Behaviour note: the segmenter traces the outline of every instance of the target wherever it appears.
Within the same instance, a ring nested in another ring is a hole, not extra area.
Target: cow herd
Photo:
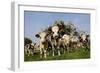
[[[36,43],[31,43],[24,45],[24,49],[25,53],[27,56],[34,55],[34,53],[38,53],[40,56],[40,58],[47,58],[49,54],[50,55],[53,56],[57,55],[59,56],[67,52],[70,53],[70,50],[75,49],[73,50],[83,48],[85,47],[88,51],[90,48],[90,35],[85,33],[86,32],[79,32],[73,24],[69,22],[70,23],[65,23],[62,21],[57,21],[51,26],[50,26],[46,29],[36,34],[35,37],[37,37],[39,39],[39,43],[38,44]]]

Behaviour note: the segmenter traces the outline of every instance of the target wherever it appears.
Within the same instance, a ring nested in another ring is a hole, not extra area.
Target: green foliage
[[[75,35],[79,34],[78,33],[78,31],[76,31],[76,29],[75,25],[71,22],[66,23],[62,20],[59,20],[55,21],[53,25],[48,28],[49,29],[53,26],[58,26],[59,28],[59,33],[62,33],[70,35],[73,33]]]
[[[24,40],[24,45],[32,43],[32,40],[28,38],[25,37]]]

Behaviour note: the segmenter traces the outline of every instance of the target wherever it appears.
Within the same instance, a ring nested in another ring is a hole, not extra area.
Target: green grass
[[[24,55],[24,60],[25,62],[32,61],[39,61],[52,60],[63,60],[76,59],[86,59],[90,58],[90,51],[88,50],[85,49],[87,48],[79,48],[68,52],[67,50],[65,53],[66,54],[61,54],[61,56],[55,55],[54,57],[51,55],[47,56],[47,58],[45,59],[43,58],[41,59],[39,54],[35,54],[32,56],[33,55],[30,56]]]

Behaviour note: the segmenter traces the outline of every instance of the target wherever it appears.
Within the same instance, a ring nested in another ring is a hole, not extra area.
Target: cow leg
[[[53,43],[52,46],[52,56],[56,55],[54,53],[55,49]]]
[[[44,52],[44,58],[47,58],[46,51],[45,49]]]
[[[29,54],[33,55],[33,50],[31,48],[31,53]]]
[[[66,48],[64,42],[59,49],[61,49],[62,54],[65,54]]]
[[[25,53],[28,57],[29,53],[29,49],[25,47]]]
[[[43,49],[44,47],[40,41],[40,58],[42,58],[43,53]]]
[[[29,56],[31,52],[30,53],[30,49],[28,49],[28,56]]]
[[[69,44],[66,45],[67,51],[69,54],[71,47],[70,49]]]
[[[55,49],[53,45],[52,50],[52,56],[55,56]]]
[[[53,47],[52,52],[52,56],[55,56],[54,51],[55,51]]]
[[[58,46],[57,48],[58,52],[58,56],[62,55],[60,53],[60,47]]]
[[[25,47],[25,53],[27,56],[27,49]]]
[[[40,49],[40,58],[42,58],[42,49]]]
[[[58,50],[58,54],[60,57],[61,53],[60,55],[60,50]]]
[[[53,49],[53,53],[52,56],[55,56],[54,51]]]

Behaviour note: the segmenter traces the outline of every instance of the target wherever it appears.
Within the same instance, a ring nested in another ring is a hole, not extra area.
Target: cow
[[[34,51],[34,44],[32,43],[28,43],[30,44],[26,44],[24,47],[25,54],[28,56],[33,55]]]
[[[57,51],[59,56],[60,56],[60,49],[58,47],[58,42],[59,36],[58,31],[59,33],[59,28],[56,24],[54,27],[53,25],[51,29],[53,33],[53,38],[52,42],[53,46],[52,45],[53,51],[53,57],[55,55],[55,51]]]
[[[86,42],[87,42],[86,46],[87,50],[90,50],[90,35],[87,35],[86,38]]]
[[[34,46],[34,54],[38,54],[40,52],[39,48],[39,44],[35,43]]]
[[[89,46],[90,44],[90,35],[86,35],[86,41]]]
[[[63,46],[63,50],[65,54],[66,49],[68,52],[70,40],[70,35],[65,34],[62,36],[63,37],[59,39],[59,43],[61,44],[58,44]]]
[[[71,36],[70,39],[70,44],[72,48],[77,48],[78,45],[79,47],[79,37],[77,36]]]
[[[28,57],[30,53],[29,47],[31,46],[28,44],[27,43],[24,47],[24,52]]]
[[[58,35],[58,27],[56,26],[52,27],[50,29],[43,31],[38,34],[36,34],[36,37],[41,39],[39,40],[40,50],[40,56],[41,58],[44,53],[44,58],[48,57],[46,56],[49,55],[49,52],[52,51],[52,56],[56,55],[55,54],[55,52],[57,49],[56,50],[57,44],[57,40],[56,42]]]
[[[57,50],[59,57],[61,55],[61,51],[62,49],[65,54],[65,50],[68,50],[70,39],[70,35],[67,34],[64,29],[65,29],[65,26],[63,24],[59,24],[52,27],[53,37],[54,42],[53,40],[54,46],[57,46],[53,48],[55,49],[53,50]],[[54,52],[53,51],[53,53],[54,53]],[[54,57],[54,54],[53,55]]]
[[[80,40],[80,43],[82,43],[82,48],[85,48],[85,50],[90,50],[90,35],[86,34],[87,33],[83,33],[79,36]]]
[[[86,34],[80,34],[79,39],[80,37],[80,43],[81,41],[83,45],[85,45],[87,41],[86,42],[87,36]]]
[[[48,46],[47,48],[48,45],[46,39],[47,32],[45,31],[41,32],[40,33],[35,35],[37,38],[40,38],[39,43],[40,56],[40,58],[45,57],[43,58],[47,58],[47,50]]]
[[[61,45],[62,46],[64,51],[64,54],[66,49],[68,52],[72,49],[74,49],[78,48],[82,46],[82,43],[79,42],[79,37],[77,36],[65,34],[61,37],[63,38],[60,38],[58,44],[59,42],[59,49]]]

